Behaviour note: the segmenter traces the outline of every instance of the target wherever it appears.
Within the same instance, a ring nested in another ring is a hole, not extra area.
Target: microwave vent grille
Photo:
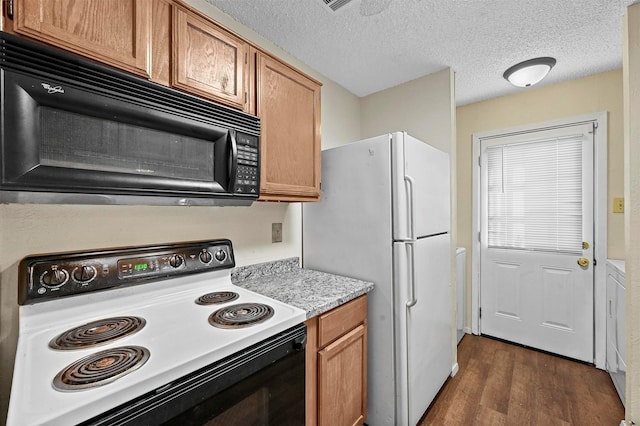
[[[208,117],[209,124],[227,128],[232,128],[249,134],[260,136],[260,122],[258,117],[169,88],[79,57],[62,51],[54,50],[0,31],[0,67],[37,76],[60,85],[69,84],[87,91],[118,98],[143,106],[152,105],[157,109],[187,117]]]

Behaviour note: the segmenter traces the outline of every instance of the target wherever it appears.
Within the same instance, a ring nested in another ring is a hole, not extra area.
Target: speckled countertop
[[[373,283],[303,268],[299,268],[299,258],[296,257],[282,260],[235,268],[232,272],[231,277],[233,283],[239,286],[305,310],[307,314],[307,319],[318,315],[369,292],[373,289]]]

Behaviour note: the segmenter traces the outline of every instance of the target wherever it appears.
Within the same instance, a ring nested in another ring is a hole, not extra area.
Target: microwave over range
[[[53,48],[0,32],[1,111],[0,202],[82,204],[203,205],[249,205],[258,198],[260,183],[260,118],[128,74]]]

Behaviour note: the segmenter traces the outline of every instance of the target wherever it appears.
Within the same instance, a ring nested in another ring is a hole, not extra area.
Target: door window
[[[488,247],[546,251],[572,253],[582,253],[582,139],[581,134],[579,138],[574,136],[513,144],[507,144],[488,147],[486,151],[487,159],[487,206],[488,210],[487,225]]]

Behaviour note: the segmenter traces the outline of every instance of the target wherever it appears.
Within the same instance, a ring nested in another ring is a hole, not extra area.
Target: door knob
[[[589,264],[589,260],[586,258],[582,257],[577,260],[578,265],[582,267],[587,267]]]

